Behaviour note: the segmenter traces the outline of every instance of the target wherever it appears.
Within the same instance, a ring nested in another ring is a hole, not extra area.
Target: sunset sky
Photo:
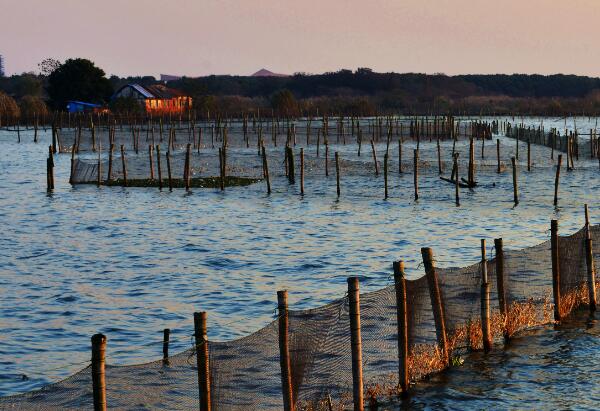
[[[212,74],[250,74],[263,67],[281,73],[334,71],[343,68],[369,67],[376,71],[443,73],[566,73],[600,76],[600,0],[311,0],[297,1],[275,0],[51,0],[0,0],[0,54],[4,55],[7,74],[37,70],[37,63],[48,56],[63,60],[70,57],[84,57],[93,60],[109,74],[126,75],[156,75],[163,73],[193,76]]]

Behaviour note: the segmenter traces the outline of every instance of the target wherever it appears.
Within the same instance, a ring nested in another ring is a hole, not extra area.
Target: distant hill
[[[251,75],[251,77],[289,77],[288,75],[284,74],[275,73],[263,68]]]

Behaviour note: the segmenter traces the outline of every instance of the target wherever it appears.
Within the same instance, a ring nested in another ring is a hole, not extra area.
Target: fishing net
[[[299,409],[316,410],[341,409],[352,405],[352,369],[348,297],[343,297],[317,309],[288,311],[289,329],[289,344],[293,397]],[[250,336],[227,342],[208,342],[212,409],[223,410],[254,410],[283,409],[279,354],[279,317]],[[490,292],[491,328],[493,341],[500,342],[504,336],[552,321],[552,271],[550,241],[521,250],[504,250],[504,284],[507,307],[506,317],[499,312],[496,266],[499,256],[493,256],[487,263]],[[117,409],[198,409],[198,386],[195,349],[191,348],[168,359],[132,366],[106,366],[107,406]],[[398,355],[395,287],[391,285],[382,289],[362,294],[360,300],[365,398],[372,403],[382,396],[398,394]],[[448,347],[451,360],[482,347],[480,315],[482,263],[460,268],[436,268],[447,332]],[[427,278],[406,279],[410,379],[414,381],[446,367],[437,344],[436,330]],[[90,366],[68,378],[34,392],[0,398],[0,409],[36,409],[43,410],[92,408]],[[572,235],[558,238],[563,316],[587,301],[587,273],[585,253],[586,228]],[[590,235],[595,244],[600,244],[600,226],[591,226]],[[597,265],[600,260],[600,252],[593,255]]]

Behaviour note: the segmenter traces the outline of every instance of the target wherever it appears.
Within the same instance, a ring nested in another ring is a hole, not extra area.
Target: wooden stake
[[[443,173],[442,170],[441,153],[440,142],[439,136],[437,139],[437,148],[438,166],[438,171],[440,175]]]
[[[527,145],[527,150],[528,148],[527,155],[527,171],[530,172],[531,170],[531,143],[530,138],[528,138]]]
[[[554,317],[555,321],[561,321],[561,298],[560,281],[559,258],[559,248],[558,225],[558,220],[551,220],[551,249],[552,271],[553,294],[554,302]]]
[[[449,363],[449,355],[447,343],[444,308],[443,309],[442,297],[439,288],[438,280],[434,264],[432,250],[429,248],[422,248],[421,251],[426,274],[432,307],[436,329],[436,333],[439,347],[442,353],[442,358],[446,367]]]
[[[168,363],[169,353],[169,351],[170,329],[166,328],[163,331],[163,361],[164,363]]]
[[[191,145],[189,142],[187,145],[185,163],[184,168],[184,175],[186,193],[190,191],[191,169]]]
[[[172,174],[170,156],[170,150],[167,150],[165,154],[166,156],[167,165],[168,181],[169,190],[171,193],[173,189],[172,178]]]
[[[497,173],[500,174],[501,172],[500,152],[500,141],[501,140],[497,139]]]
[[[418,169],[419,153],[418,149],[414,149],[414,165],[413,169],[414,185],[414,195],[415,201],[419,199],[418,182]]]
[[[304,195],[304,148],[300,148],[300,187],[301,195]]]
[[[150,175],[150,179],[153,180],[154,180],[154,174],[153,155],[153,146],[151,145],[149,145],[148,150],[149,157]]]
[[[585,245],[586,257],[587,279],[588,287],[589,307],[591,312],[596,311],[597,304],[596,293],[595,266],[592,241],[590,228],[589,219],[588,205],[586,203],[585,208],[585,215],[586,237]]]
[[[347,279],[348,285],[349,313],[351,337],[352,369],[353,383],[353,399],[355,411],[364,411],[363,382],[362,355],[362,343],[361,334],[360,311],[359,279],[356,277],[351,277]]]
[[[458,159],[459,153],[455,153],[453,156],[454,162],[454,169],[453,173],[455,178],[455,200],[456,206],[460,206],[460,182],[459,184],[460,178],[459,180]]]
[[[385,199],[388,199],[388,152],[384,153],[384,193]]]
[[[482,256],[481,265],[481,275],[482,279],[481,292],[481,316],[482,338],[483,348],[486,353],[490,351],[492,347],[492,341],[490,325],[490,285],[488,281],[487,261],[486,252],[486,243],[485,239],[481,239],[481,252]]]
[[[340,186],[340,176],[339,159],[339,155],[337,151],[335,153],[336,179],[337,189],[337,197],[339,198],[341,193]]]
[[[156,145],[156,149],[157,167],[157,172],[158,178],[159,190],[162,190],[163,186],[162,172],[161,168],[160,151],[160,145]]]
[[[554,196],[554,206],[557,206],[558,202],[558,192],[560,176],[560,172],[562,161],[562,154],[558,154],[558,160],[555,179]]]
[[[399,169],[399,174],[402,174],[402,140],[400,137],[398,144],[398,151]]]
[[[284,411],[292,411],[295,409],[293,397],[291,365],[289,346],[288,315],[287,291],[277,291],[278,308],[279,344],[280,364]]]
[[[268,163],[265,148],[263,144],[262,148],[263,166],[263,173],[266,180],[267,186],[267,193],[271,195],[271,187],[269,174]]]
[[[404,261],[393,262],[395,287],[396,303],[397,321],[398,333],[397,337],[398,341],[399,380],[403,395],[407,393],[409,385],[408,360],[409,351],[408,350],[408,318],[407,311],[406,284],[404,270]]]
[[[120,146],[122,164],[123,179],[124,187],[127,187],[127,172],[126,161],[124,145],[122,144]]]
[[[91,337],[92,350],[91,369],[92,379],[93,397],[94,411],[107,411],[105,371],[105,365],[106,337],[102,334],[96,334]]]
[[[508,306],[506,297],[504,267],[504,259],[503,242],[502,238],[494,240],[495,251],[496,251],[495,263],[497,282],[497,289],[499,304],[500,313],[503,316],[504,322],[503,330],[505,341],[508,341],[507,322]]]
[[[210,369],[207,330],[207,325],[206,327],[207,316],[206,312],[194,312],[194,318],[195,340],[197,363],[199,394],[199,405],[200,411],[211,411],[210,381]]]
[[[371,140],[372,154],[374,163],[375,171],[375,175],[377,176],[379,175],[379,171],[377,157],[374,142],[375,141]]]
[[[514,201],[515,205],[519,205],[518,191],[517,170],[515,157],[512,157],[511,159],[513,175],[513,189]]]

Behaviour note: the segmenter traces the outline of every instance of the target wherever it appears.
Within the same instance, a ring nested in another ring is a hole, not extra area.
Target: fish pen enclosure
[[[402,260],[390,265],[393,284],[376,291],[361,294],[358,277],[349,278],[347,295],[319,308],[298,311],[287,305],[287,291],[272,292],[277,314],[270,324],[248,336],[228,342],[217,342],[207,338],[211,317],[205,312],[194,313],[193,328],[186,333],[192,346],[184,352],[169,356],[169,332],[165,329],[162,358],[149,363],[129,366],[105,365],[110,338],[99,334],[93,336],[91,363],[75,375],[37,391],[0,398],[0,409],[158,409],[245,410],[337,410],[389,404],[426,376],[461,363],[463,356],[472,351],[501,349],[504,342],[523,329],[563,320],[574,310],[584,306],[595,309],[597,282],[594,268],[600,261],[600,254],[591,246],[600,242],[600,225],[591,226],[586,218],[586,226],[571,236],[560,236],[557,221],[551,221],[551,240],[523,250],[506,250],[502,239],[495,239],[493,247],[482,240],[480,262],[465,268],[436,267],[434,251],[428,248],[421,249],[424,275],[416,279],[405,278]]]

